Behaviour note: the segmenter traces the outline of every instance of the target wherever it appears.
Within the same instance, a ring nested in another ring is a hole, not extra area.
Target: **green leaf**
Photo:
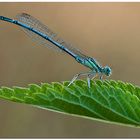
[[[57,83],[59,82],[54,82],[50,84],[46,83],[42,83],[41,85],[30,84],[28,88],[14,87],[13,88],[3,87],[0,88],[0,98],[12,101],[21,103],[30,104],[37,107],[58,112],[77,116],[94,120],[97,120],[105,122],[122,124],[123,125],[135,126],[140,127],[140,87],[133,85],[129,83],[125,83],[121,81],[106,80],[104,81],[97,80],[95,81],[91,81],[91,88],[88,88],[86,81],[82,80],[78,80],[74,83],[68,87],[67,86],[69,82]]]

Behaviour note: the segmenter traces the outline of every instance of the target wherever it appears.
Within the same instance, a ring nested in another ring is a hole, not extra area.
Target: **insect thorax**
[[[101,73],[102,71],[102,67],[99,66],[94,59],[89,57],[87,58],[82,58],[78,56],[75,58],[77,62],[91,69],[91,70],[95,70],[97,73]]]

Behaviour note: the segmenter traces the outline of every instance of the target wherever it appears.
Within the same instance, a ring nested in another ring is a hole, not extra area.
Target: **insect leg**
[[[80,76],[90,74],[92,72],[85,72],[77,74],[73,77],[73,78],[68,85],[69,86]]]
[[[100,80],[103,80],[103,75],[100,75]]]
[[[96,77],[97,76],[95,71],[92,71],[89,75],[88,73],[87,80],[88,86],[90,89],[90,80]]]

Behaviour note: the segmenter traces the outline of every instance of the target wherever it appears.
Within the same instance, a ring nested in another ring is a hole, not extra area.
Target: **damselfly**
[[[30,15],[25,13],[21,13],[16,16],[16,20],[2,16],[0,16],[0,20],[1,20],[15,24],[22,27],[26,33],[36,41],[41,44],[48,46],[48,47],[57,48],[63,52],[67,53],[68,54],[74,58],[77,62],[89,68],[90,70],[89,72],[85,72],[77,74],[76,74],[70,82],[68,86],[70,86],[79,76],[86,75],[87,77],[87,81],[89,89],[90,87],[90,80],[96,76],[99,75],[101,80],[103,75],[110,76],[111,74],[111,68],[107,66],[103,67],[93,58],[91,57],[89,57],[83,54],[77,49],[73,47],[60,38],[45,25],[43,24],[38,20]]]

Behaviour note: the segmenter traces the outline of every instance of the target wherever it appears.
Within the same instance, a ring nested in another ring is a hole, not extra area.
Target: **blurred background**
[[[6,16],[11,18],[15,18],[16,14],[24,12],[30,14],[38,19],[66,40],[81,50],[87,55],[96,58],[103,66],[108,65],[113,69],[113,74],[109,79],[120,80],[138,85],[140,85],[139,68],[140,70],[140,3],[61,3],[42,3],[44,2],[36,3],[4,3],[0,2],[0,15]],[[88,69],[77,63],[72,57],[47,48],[39,45],[31,40],[21,29],[15,25],[1,21],[0,22],[0,86],[6,86],[10,87],[15,86],[27,87],[31,83],[39,84],[42,82],[47,82],[71,80],[76,73],[83,71],[87,71]],[[62,138],[66,137],[73,138],[89,138],[94,137],[99,138],[106,137],[140,137],[139,129],[93,121],[81,118],[69,116],[40,109],[26,105],[0,100],[0,137],[45,137],[53,138],[57,137]]]

